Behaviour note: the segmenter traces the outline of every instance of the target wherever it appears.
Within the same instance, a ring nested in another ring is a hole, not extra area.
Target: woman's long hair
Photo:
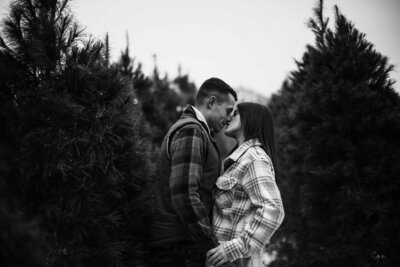
[[[262,147],[270,158],[273,164],[276,175],[277,171],[275,149],[274,130],[272,114],[269,108],[265,106],[260,104],[247,102],[237,104],[238,111],[241,119],[241,124],[243,125],[245,141],[255,138],[258,138],[262,145]]]

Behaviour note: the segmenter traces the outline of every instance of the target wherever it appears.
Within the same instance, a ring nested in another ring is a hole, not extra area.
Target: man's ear
[[[217,102],[217,100],[215,96],[210,96],[212,97],[208,98],[207,103],[207,107],[211,109]]]

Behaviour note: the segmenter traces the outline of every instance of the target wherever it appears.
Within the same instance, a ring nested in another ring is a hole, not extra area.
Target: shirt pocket
[[[232,177],[225,175],[219,176],[216,182],[217,191],[216,198],[216,205],[220,208],[222,209],[231,208],[233,204],[233,200],[235,188],[237,183],[237,180]]]

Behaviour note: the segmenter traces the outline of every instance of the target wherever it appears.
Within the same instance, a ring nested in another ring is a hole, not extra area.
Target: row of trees
[[[0,266],[142,266],[146,255],[145,242],[151,207],[151,186],[153,161],[166,130],[177,119],[184,104],[193,101],[196,88],[186,75],[180,75],[172,81],[159,75],[156,66],[152,77],[143,74],[140,67],[129,54],[129,43],[119,62],[109,63],[108,37],[105,42],[90,38],[85,40],[82,28],[75,20],[69,8],[68,0],[18,0],[11,3],[9,16],[2,21],[0,44],[0,120],[1,128],[0,157],[0,194]]]
[[[179,117],[183,108],[187,104],[194,104],[194,100],[197,89],[194,83],[190,81],[188,75],[182,75],[180,69],[178,76],[171,81],[168,78],[167,74],[163,77],[160,76],[157,66],[155,65],[151,78],[143,74],[140,63],[136,64],[135,59],[130,56],[129,45],[129,40],[127,36],[127,47],[121,54],[119,61],[111,66],[118,69],[120,74],[127,79],[134,89],[140,103],[141,107],[146,123],[142,129],[150,139],[153,146],[154,151],[157,151],[161,144],[165,134],[169,128]]]
[[[2,21],[0,38],[0,266],[145,266],[146,250],[146,230],[151,213],[151,184],[155,158],[165,132],[178,117],[183,106],[194,101],[196,87],[185,74],[171,80],[167,76],[161,77],[156,66],[151,76],[144,75],[139,64],[130,54],[129,41],[118,62],[110,62],[108,40],[84,39],[82,29],[73,17],[66,0],[16,0],[11,6],[9,16]],[[284,202],[286,217],[269,248],[277,254],[272,266],[397,266],[400,261],[397,249],[400,244],[399,184],[400,172],[400,97],[393,89],[393,82],[389,77],[393,67],[336,8],[335,28],[328,28],[328,19],[323,16],[323,1],[320,1],[309,24],[316,37],[315,44],[308,46],[297,67],[283,84],[282,89],[270,99],[269,105],[275,116],[279,172],[277,179]]]

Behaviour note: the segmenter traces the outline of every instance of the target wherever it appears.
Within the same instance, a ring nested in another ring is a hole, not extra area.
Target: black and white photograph
[[[400,0],[394,0],[110,0],[0,0],[0,267],[400,267]]]

